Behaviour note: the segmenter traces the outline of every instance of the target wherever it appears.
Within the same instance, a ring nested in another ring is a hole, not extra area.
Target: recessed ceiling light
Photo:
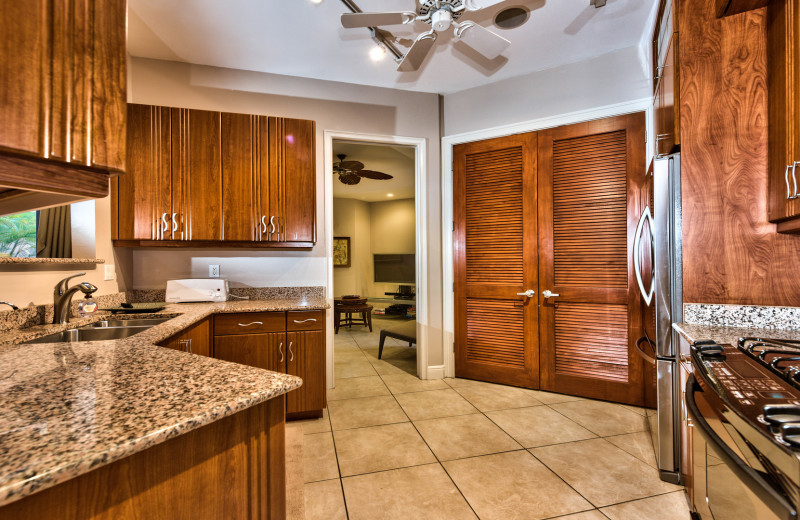
[[[496,26],[503,29],[511,29],[519,27],[527,21],[530,13],[527,9],[520,7],[513,7],[497,12],[494,21]]]
[[[376,62],[382,60],[386,55],[386,48],[381,44],[377,44],[370,50],[369,54],[371,59]]]
[[[395,195],[391,193],[388,193],[387,195],[388,197],[392,197]]]
[[[322,3],[323,0],[311,0],[311,2],[315,4],[319,4]]]

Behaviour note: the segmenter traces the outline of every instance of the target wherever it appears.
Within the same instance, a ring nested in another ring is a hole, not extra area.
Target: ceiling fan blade
[[[362,170],[354,173],[360,176],[366,178],[378,180],[385,180],[392,179],[393,176],[385,173],[376,171],[368,170]]]
[[[346,170],[360,170],[364,168],[364,164],[358,161],[344,161],[339,164],[339,168]]]
[[[403,72],[417,71],[431,50],[436,39],[436,32],[430,31],[419,35],[414,43],[399,63],[397,70]]]
[[[346,13],[341,15],[341,23],[344,28],[377,27],[377,26],[396,25],[411,23],[416,19],[416,14],[412,12],[386,12],[382,13]]]
[[[349,173],[345,174],[339,174],[339,180],[344,184],[349,185],[353,185],[357,184],[361,181],[361,177],[354,174]]]
[[[468,45],[488,59],[494,59],[498,57],[510,46],[511,42],[506,39],[483,27],[472,22],[464,22],[456,29],[456,35]]]

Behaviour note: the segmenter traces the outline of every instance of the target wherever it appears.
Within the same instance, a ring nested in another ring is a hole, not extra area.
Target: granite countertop
[[[71,343],[19,344],[23,341],[108,318],[104,315],[74,320],[67,325],[44,325],[3,333],[0,337],[0,394],[4,399],[0,414],[0,506],[60,483],[295,389],[302,384],[301,378],[160,347],[154,345],[212,314],[245,312],[323,309],[329,306],[322,297],[308,300],[290,299],[190,304],[170,304],[161,312],[142,316],[171,316],[170,320],[131,337],[119,340]]]
[[[710,339],[722,343],[736,345],[740,337],[778,338],[794,340],[800,340],[800,330],[779,329],[771,328],[718,326],[716,325],[700,324],[678,323],[673,325],[674,329],[678,331],[685,339],[691,343],[698,340]]]

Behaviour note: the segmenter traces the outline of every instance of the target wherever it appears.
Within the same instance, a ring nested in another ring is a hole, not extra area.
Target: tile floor
[[[374,334],[362,329],[342,330],[335,337],[336,388],[328,392],[329,407],[322,419],[303,421],[304,445],[305,510],[307,519],[479,519],[650,520],[688,520],[689,516],[682,489],[658,479],[644,409],[467,380],[422,381],[416,378],[416,350],[397,340],[388,340],[382,360],[377,360],[378,330],[387,321],[376,320]]]

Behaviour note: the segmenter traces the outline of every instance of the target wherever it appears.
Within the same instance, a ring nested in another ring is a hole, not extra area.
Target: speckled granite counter
[[[229,302],[214,304],[171,304],[158,314],[174,316],[171,320],[128,338],[112,341],[42,344],[17,344],[23,341],[97,320],[102,316],[70,322],[69,326],[45,325],[0,334],[0,394],[4,398],[0,413],[0,506],[9,503],[260,403],[299,387],[302,381],[296,377],[163,348],[154,345],[210,315],[218,313],[320,309],[328,307],[323,298],[306,301],[297,299]]]
[[[740,337],[781,338],[795,340],[800,340],[800,330],[793,330],[769,328],[716,326],[715,325],[699,324],[680,323],[672,325],[685,339],[691,343],[698,340],[710,339],[721,343],[725,343],[735,345]]]

